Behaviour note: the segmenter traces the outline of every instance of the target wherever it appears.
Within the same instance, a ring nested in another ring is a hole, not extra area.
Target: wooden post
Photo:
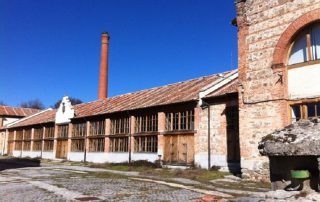
[[[129,139],[129,145],[128,143],[129,150],[128,148],[129,154],[129,162],[131,162],[132,154],[134,151],[134,137],[132,136],[135,132],[135,118],[134,116],[130,116],[130,124]]]
[[[89,141],[88,137],[90,132],[90,121],[87,121],[86,124],[86,132],[85,141],[84,156],[84,162],[88,161],[87,160],[87,154],[89,151]]]
[[[13,144],[13,151],[17,149],[15,148],[16,146],[16,130],[14,130]]]
[[[41,143],[41,153],[40,157],[42,158],[44,149],[44,144],[45,132],[46,128],[47,127],[43,126],[42,134]]]
[[[165,117],[165,113],[163,112],[158,112],[158,134],[159,132],[158,139],[158,152],[159,160],[161,160],[163,159],[164,151],[164,139],[163,132],[165,132],[165,125],[166,127],[165,119],[166,121]]]
[[[67,142],[68,140],[67,151],[67,158],[68,160],[71,152],[71,147],[72,141],[71,139],[72,135],[73,125],[74,124],[70,123],[68,125],[68,138]]]
[[[109,136],[111,133],[111,122],[110,118],[107,118],[105,121],[105,144],[104,151],[105,153],[109,153],[110,151],[110,140]]]
[[[33,150],[34,144],[34,128],[32,128],[31,131],[31,137],[30,150],[31,151],[33,152],[34,148]]]
[[[58,130],[58,125],[54,125],[54,147],[53,148],[54,158],[56,158],[57,144]]]

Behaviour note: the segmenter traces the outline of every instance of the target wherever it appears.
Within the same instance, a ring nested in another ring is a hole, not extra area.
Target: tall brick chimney
[[[107,98],[108,94],[108,52],[109,40],[110,38],[108,32],[103,32],[101,38],[102,42],[101,47],[101,51],[100,70],[99,88],[98,93],[98,99],[100,99]]]

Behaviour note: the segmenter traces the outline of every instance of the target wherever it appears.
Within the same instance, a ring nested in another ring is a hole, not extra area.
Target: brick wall
[[[238,104],[237,96],[229,97],[222,100],[214,101],[209,102],[210,106],[210,140],[211,166],[218,166],[224,168],[228,168],[227,157],[227,122],[226,115],[225,111],[227,106],[237,106]],[[195,139],[195,161],[196,165],[206,168],[208,167],[208,108],[204,108],[199,110],[199,125]]]
[[[243,87],[242,93],[239,95],[240,117],[240,136],[241,158],[241,164],[244,177],[258,177],[259,180],[268,176],[268,161],[266,157],[260,156],[257,147],[261,137],[289,124],[288,118],[287,89],[287,71],[285,65],[287,48],[294,34],[304,26],[313,21],[320,18],[319,16],[320,0],[248,0],[246,1],[240,0],[236,2],[237,12],[238,35],[239,63],[239,79]],[[280,75],[284,75],[282,81]]]

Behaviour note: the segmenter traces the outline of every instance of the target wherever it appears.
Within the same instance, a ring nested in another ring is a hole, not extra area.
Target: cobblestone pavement
[[[62,168],[55,166],[47,166],[45,167],[31,167],[23,168],[5,169],[0,172],[0,201],[77,201],[76,199],[84,201],[94,200],[101,201],[194,201],[204,196],[204,194],[199,193],[188,190],[175,188],[155,183],[138,181],[134,180],[127,176],[106,172],[94,172],[88,168],[81,171]]]

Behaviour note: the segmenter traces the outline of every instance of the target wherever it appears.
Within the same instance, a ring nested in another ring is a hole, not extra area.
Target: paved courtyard
[[[198,202],[235,201],[243,202],[282,201],[320,201],[319,194],[315,192],[310,194],[306,198],[304,193],[296,192],[272,191],[261,183],[246,181],[231,175],[206,182],[189,179],[177,176],[170,177],[148,176],[144,172],[128,171],[120,171],[101,168],[94,168],[66,163],[60,162],[42,163],[38,160],[17,159],[4,157],[0,157],[0,201],[15,201],[19,202],[38,201],[181,201],[185,202],[190,201]]]
[[[115,173],[104,172],[99,169],[73,167],[75,168],[60,166],[45,166],[43,167],[31,167],[8,169],[2,168],[0,176],[0,201],[88,201],[174,201],[194,201],[204,196],[203,194],[184,189],[172,187],[156,183],[135,180],[128,176]],[[9,165],[1,165],[1,167],[10,167]],[[11,167],[17,167],[16,164]]]

